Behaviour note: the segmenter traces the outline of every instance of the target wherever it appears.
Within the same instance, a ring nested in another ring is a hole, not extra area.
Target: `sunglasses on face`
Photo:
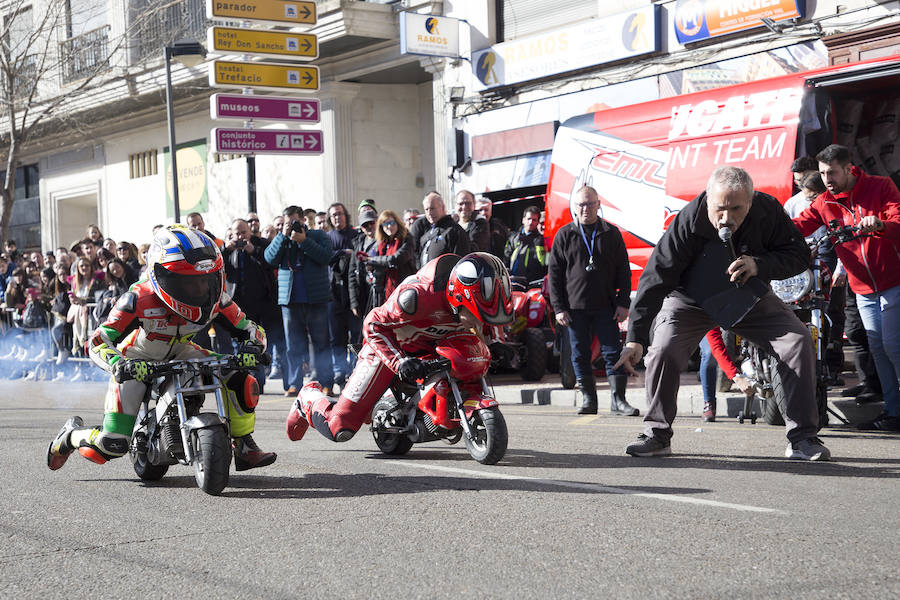
[[[248,219],[247,223],[254,223],[254,222],[258,223],[260,222],[259,219]]]
[[[383,221],[383,226],[392,227],[397,226],[397,222],[394,220]]]

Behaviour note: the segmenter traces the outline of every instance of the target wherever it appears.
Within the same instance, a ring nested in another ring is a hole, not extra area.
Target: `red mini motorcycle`
[[[484,378],[490,364],[490,352],[481,338],[471,333],[460,333],[447,336],[435,349],[435,356],[423,358],[431,374],[417,385],[408,384],[395,377],[390,385],[390,393],[378,401],[373,408],[371,430],[378,448],[388,455],[402,455],[408,452],[413,444],[440,440],[452,445],[464,438],[467,451],[478,463],[495,464],[503,458],[508,444],[508,432],[505,420]]]
[[[513,284],[512,299],[514,321],[502,329],[485,327],[485,331],[495,331],[495,340],[491,343],[490,350],[492,359],[491,366],[494,370],[510,369],[519,371],[525,381],[540,381],[548,369],[548,346],[552,346],[553,334],[548,323],[547,302],[543,288],[547,279],[526,282],[523,278],[515,278],[511,279]]]

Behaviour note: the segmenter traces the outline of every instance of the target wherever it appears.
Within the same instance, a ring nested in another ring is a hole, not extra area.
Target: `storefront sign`
[[[182,215],[191,212],[208,212],[207,175],[207,147],[206,140],[196,140],[177,145],[178,184],[179,196],[179,208]],[[164,147],[164,160],[166,207],[166,213],[168,217],[174,217],[174,204],[172,198],[172,169],[168,146]]]
[[[659,51],[661,25],[659,4],[599,19],[591,19],[577,25],[509,42],[498,44],[472,54],[472,65],[475,76],[475,89],[480,90],[509,85],[652,53]]]
[[[217,60],[209,63],[209,85],[215,87],[269,89],[278,91],[295,90],[300,92],[317,90],[319,86],[319,76],[318,67],[312,66],[299,66],[276,63],[256,62],[242,62]]]
[[[210,137],[214,145],[214,152],[219,153],[264,154],[303,154],[311,155],[323,154],[323,133],[319,131],[232,129],[216,128],[211,130]]]
[[[206,0],[207,18],[223,20],[244,20],[280,24],[287,23],[299,25],[315,25],[317,21],[316,6],[315,1],[293,0]]]
[[[232,119],[260,121],[281,121],[315,123],[320,121],[320,103],[318,99],[306,99],[282,97],[229,94],[216,94],[210,97],[211,119]]]
[[[280,58],[289,57],[299,60],[312,60],[318,57],[317,35],[262,30],[222,27],[212,27],[207,30],[208,49],[226,53],[279,57]]]
[[[794,18],[803,18],[805,10],[805,0],[678,0],[675,10],[674,23],[677,40],[682,44],[699,41],[713,37],[751,29],[763,26],[762,18],[767,18],[776,22]]]
[[[399,17],[401,48],[401,54],[412,54],[447,57],[459,57],[459,35],[460,21],[454,18],[421,14],[409,12],[400,12]]]

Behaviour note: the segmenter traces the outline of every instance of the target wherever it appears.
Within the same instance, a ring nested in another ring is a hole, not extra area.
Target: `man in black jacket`
[[[557,322],[568,329],[573,367],[582,401],[578,414],[596,414],[598,407],[597,393],[591,360],[591,344],[595,335],[600,342],[611,392],[611,413],[636,417],[640,413],[625,400],[627,376],[623,368],[613,366],[622,348],[618,324],[628,318],[631,286],[631,274],[626,248],[620,232],[598,216],[599,199],[595,189],[585,185],[575,194],[576,220],[559,229],[554,239],[549,261],[549,282],[551,301]]]
[[[488,223],[475,209],[475,199],[473,193],[467,190],[460,190],[455,197],[457,214],[459,218],[458,223],[463,230],[468,234],[470,242],[470,252],[490,252],[490,232]]]
[[[235,219],[232,223],[225,246],[222,251],[225,267],[226,291],[242,308],[249,319],[263,326],[266,331],[270,346],[277,346],[279,360],[283,360],[285,350],[281,312],[276,302],[274,272],[265,260],[264,253],[268,242],[264,239],[254,235],[248,222],[243,219]],[[257,371],[256,376],[262,389],[266,381],[264,368],[260,365]],[[287,370],[281,365],[277,365],[285,389],[287,389]]]
[[[447,253],[451,253],[463,256],[470,253],[470,240],[466,233],[447,212],[443,199],[439,193],[432,191],[423,200],[424,217],[420,217],[414,224],[411,233],[416,242],[418,260],[416,268],[420,268],[434,258]]]
[[[627,342],[617,366],[623,366],[631,374],[650,342],[651,323],[655,321],[653,342],[647,354],[645,379],[649,407],[644,420],[645,432],[625,450],[632,456],[657,456],[670,454],[671,425],[676,415],[680,374],[697,344],[712,327],[720,326],[731,330],[779,358],[777,367],[786,397],[787,458],[805,460],[828,460],[830,453],[817,437],[819,422],[815,396],[815,357],[809,332],[789,308],[770,291],[767,281],[786,278],[802,272],[809,265],[809,251],[801,235],[775,198],[753,190],[753,181],[745,170],[735,167],[718,167],[710,177],[706,190],[680,211],[655,248],[642,275],[632,310]]]
[[[356,344],[361,336],[362,320],[351,312],[349,289],[350,262],[354,252],[354,241],[363,234],[350,224],[350,216],[345,206],[338,201],[328,207],[327,213],[332,228],[326,232],[332,242],[333,254],[329,264],[330,270],[331,300],[328,305],[331,350],[334,370],[334,380],[336,385],[343,386],[354,365],[349,363],[348,342]]]
[[[509,228],[500,220],[492,218],[492,210],[493,204],[489,199],[482,197],[476,201],[476,211],[489,223],[490,243],[490,248],[489,252],[499,257],[503,257],[510,232]]]

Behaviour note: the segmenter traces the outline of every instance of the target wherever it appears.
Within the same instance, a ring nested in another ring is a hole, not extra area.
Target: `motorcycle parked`
[[[547,322],[548,317],[547,302],[543,289],[546,278],[527,283],[524,278],[512,277],[512,299],[514,318],[513,323],[501,329],[497,328],[497,337],[490,346],[492,370],[510,369],[520,371],[522,378],[527,381],[540,381],[548,370],[548,344],[552,344],[552,332]]]
[[[165,475],[171,465],[180,464],[193,467],[197,486],[209,495],[219,495],[228,484],[232,453],[232,444],[224,397],[225,379],[236,371],[252,372],[253,368],[244,367],[236,356],[218,357],[149,363],[154,380],[149,384],[135,422],[129,453],[136,474],[144,481],[157,481]],[[259,387],[254,380],[247,379],[252,382],[245,391],[247,403],[254,407],[259,397]],[[201,412],[206,392],[214,392],[217,412]]]
[[[435,349],[436,356],[423,359],[432,374],[417,385],[408,384],[395,376],[390,385],[390,395],[386,395],[373,406],[371,430],[378,448],[387,455],[405,455],[414,444],[441,440],[452,445],[464,438],[466,447],[472,458],[483,464],[495,464],[503,458],[508,445],[508,432],[505,420],[484,378],[490,363],[490,352],[481,338],[470,332],[446,337]]]
[[[809,269],[795,276],[782,280],[771,281],[771,287],[777,297],[792,307],[810,331],[816,354],[816,400],[822,426],[827,425],[829,412],[845,423],[848,422],[830,409],[827,404],[828,374],[825,357],[827,340],[825,311],[830,296],[830,274],[820,255],[829,242],[835,246],[865,237],[859,234],[858,226],[842,226],[836,221],[831,221],[825,233],[810,243],[812,263]],[[779,374],[776,368],[778,359],[745,340],[740,340],[740,359],[741,371],[757,388],[761,401],[762,415],[766,423],[772,425],[783,425],[786,406],[786,399]],[[740,422],[745,417],[755,422],[756,417],[746,406],[739,416]]]

